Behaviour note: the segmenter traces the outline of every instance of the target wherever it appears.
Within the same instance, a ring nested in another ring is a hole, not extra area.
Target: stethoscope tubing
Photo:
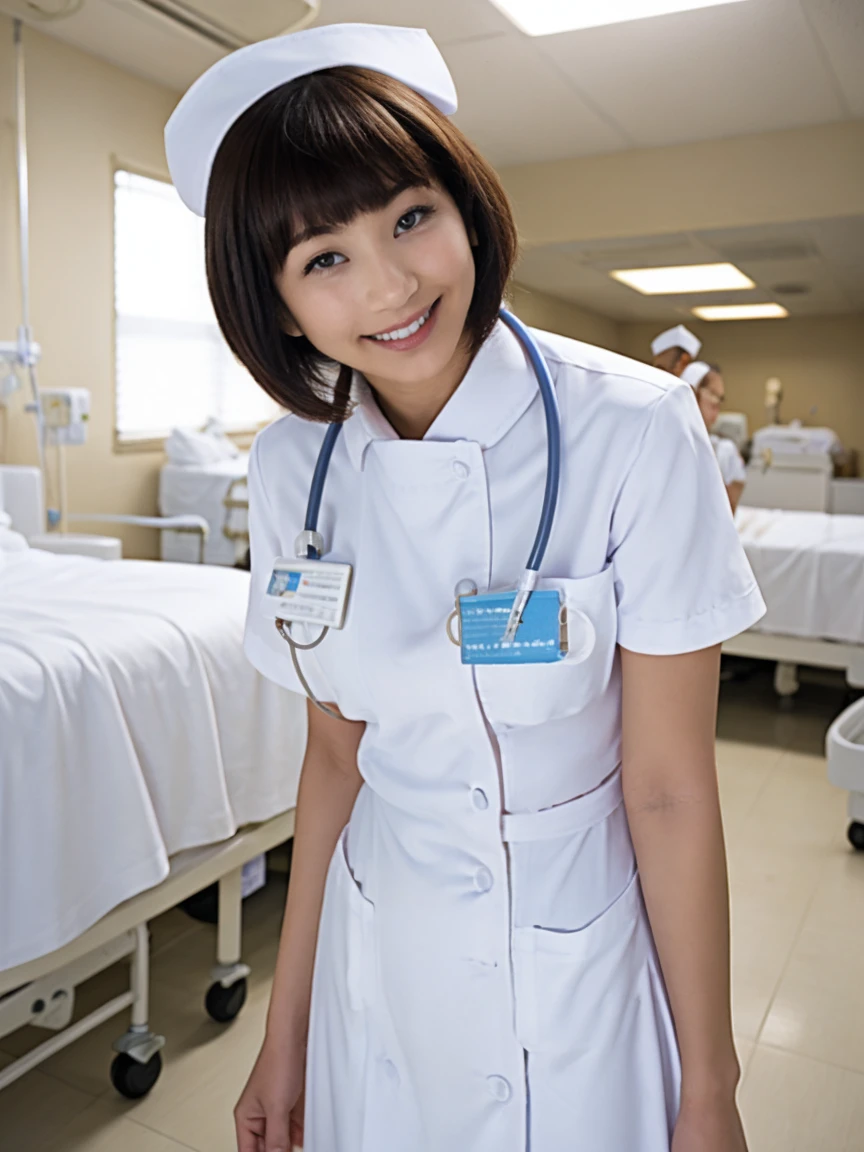
[[[526,568],[530,572],[538,573],[546,551],[554,522],[559,490],[561,466],[561,441],[560,416],[554,384],[543,354],[530,331],[508,310],[500,308],[499,317],[519,340],[531,364],[538,382],[544,407],[547,435],[547,464],[544,497],[538,529]],[[321,447],[311,483],[304,528],[307,533],[316,533],[325,482],[332,454],[342,426],[339,422],[329,425]],[[311,543],[307,548],[307,559],[319,559],[317,549]]]

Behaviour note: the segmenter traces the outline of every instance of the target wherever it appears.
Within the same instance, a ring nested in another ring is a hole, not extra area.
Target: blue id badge
[[[459,643],[462,664],[515,664],[554,663],[562,660],[568,655],[567,609],[558,590],[536,590],[532,592],[523,612],[520,624],[512,641],[504,642],[504,636],[516,595],[515,591],[459,596],[456,611],[460,627],[460,637],[458,641],[450,633],[454,643]]]

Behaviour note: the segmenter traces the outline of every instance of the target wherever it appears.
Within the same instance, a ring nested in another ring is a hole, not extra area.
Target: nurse
[[[702,345],[698,338],[683,325],[678,325],[664,331],[655,338],[651,346],[653,366],[668,372],[676,376],[681,377],[685,368],[693,362],[699,354]]]
[[[711,430],[716,422],[725,399],[725,385],[719,367],[696,360],[683,371],[682,377],[693,389],[714,450],[733,513],[737,508],[746,480],[746,467],[736,445],[730,439],[713,434]]]
[[[730,1027],[727,886],[714,759],[714,730],[720,643],[759,619],[764,606],[736,536],[704,425],[689,386],[610,352],[536,332],[560,406],[562,465],[557,513],[537,586],[561,602],[560,658],[551,663],[464,664],[447,628],[457,598],[518,584],[540,514],[547,474],[544,404],[522,344],[497,317],[516,253],[514,219],[495,173],[448,118],[457,105],[451,78],[433,42],[419,29],[334,24],[248,47],[218,63],[185,95],[167,128],[168,160],[181,197],[206,220],[207,271],[216,314],[230,346],[263,388],[291,412],[258,436],[250,460],[251,589],[245,647],[257,669],[291,691],[309,691],[309,732],[298,803],[293,869],[263,1047],[235,1112],[239,1152],[286,1152],[292,1142],[327,1152],[745,1152],[734,1096],[739,1073]],[[277,629],[268,589],[278,559],[306,553],[312,538],[326,563],[350,565],[354,574],[343,628],[292,625],[294,651]],[[315,538],[304,533],[307,503],[327,424],[341,423],[324,484]]]

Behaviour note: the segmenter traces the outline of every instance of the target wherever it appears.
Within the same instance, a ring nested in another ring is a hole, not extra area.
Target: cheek
[[[417,273],[427,280],[451,288],[458,286],[470,294],[473,290],[475,268],[472,251],[468,239],[460,223],[450,228],[441,230],[424,245],[422,251],[418,254]]]
[[[339,291],[335,281],[304,284],[300,290],[289,297],[289,310],[303,333],[315,347],[326,354],[332,349],[338,348],[341,342],[346,339],[353,330],[352,323],[353,311],[344,291]]]

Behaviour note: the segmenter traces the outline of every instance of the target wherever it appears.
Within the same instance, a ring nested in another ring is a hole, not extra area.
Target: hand
[[[683,1101],[675,1129],[670,1152],[747,1152],[746,1139],[738,1110],[733,1096],[727,1098],[695,1101]]]
[[[295,1148],[303,1148],[303,1123],[305,1062],[305,1045],[283,1045],[266,1038],[234,1113],[238,1152],[291,1152]]]

